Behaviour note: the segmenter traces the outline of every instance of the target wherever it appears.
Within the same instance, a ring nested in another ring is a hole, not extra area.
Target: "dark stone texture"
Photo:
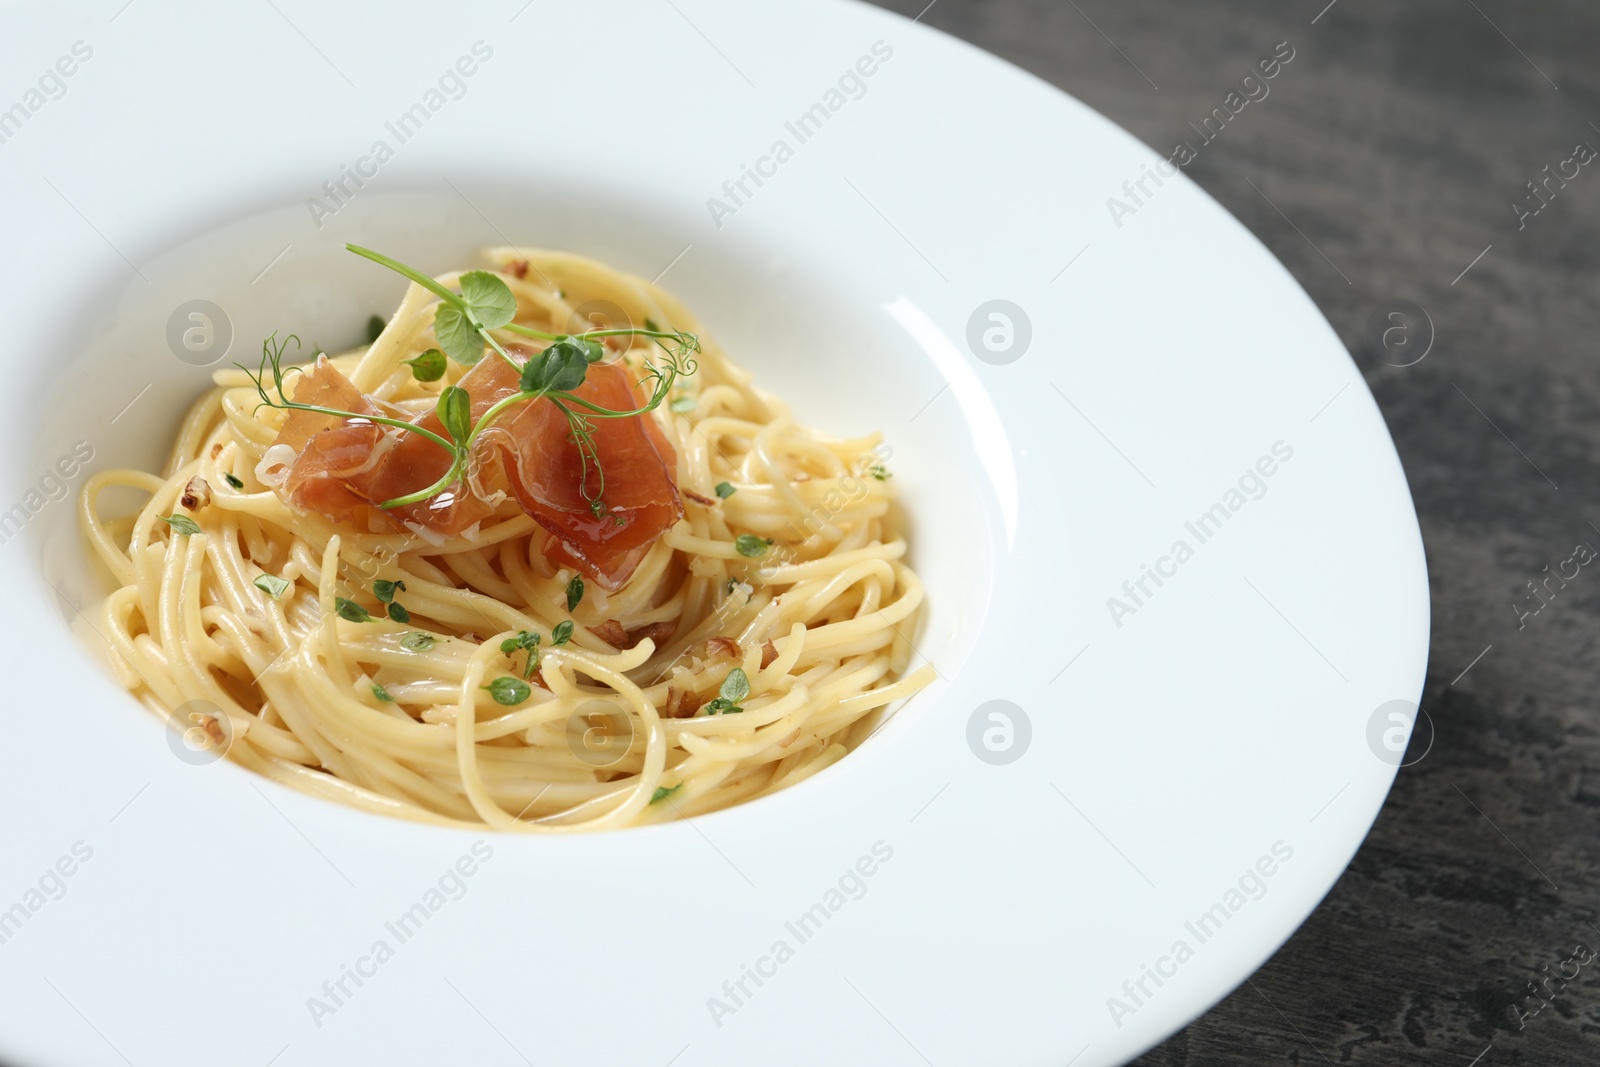
[[[1600,371],[1594,359],[1600,238],[1600,165],[1587,165],[1521,230],[1510,204],[1543,169],[1568,158],[1579,140],[1599,147],[1600,7],[1591,0],[1395,0],[1340,0],[1313,23],[1327,0],[937,0],[922,20],[992,51],[1070,92],[1165,153],[1276,43],[1288,40],[1298,53],[1269,93],[1186,169],[1287,264],[1351,348],[1388,421],[1415,496],[1431,570],[1434,630],[1425,699],[1438,736],[1426,758],[1403,770],[1369,838],[1320,908],[1264,968],[1207,1014],[1136,1062],[1147,1067],[1253,1064],[1471,1064],[1600,1064],[1600,959],[1590,963],[1520,1030],[1510,1008],[1545,972],[1559,966],[1580,940],[1600,947],[1600,727],[1595,698],[1600,572],[1587,567],[1534,616],[1528,590],[1585,540],[1600,548]],[[1433,352],[1413,367],[1386,366],[1365,331],[1371,310],[1396,298],[1424,305],[1438,329]],[[879,0],[899,13],[916,16],[927,0]],[[1452,281],[1492,242],[1493,248],[1453,286]],[[1267,205],[1253,181],[1295,224]]]

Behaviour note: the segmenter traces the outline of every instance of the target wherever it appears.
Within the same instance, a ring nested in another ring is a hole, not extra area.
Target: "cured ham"
[[[661,534],[683,515],[675,480],[676,453],[649,415],[590,419],[595,457],[584,457],[572,436],[568,419],[555,404],[542,398],[507,408],[477,440],[467,475],[427,500],[384,510],[380,503],[426,490],[449,470],[451,454],[422,435],[359,419],[292,409],[274,443],[289,466],[279,491],[289,505],[362,530],[408,529],[424,537],[457,535],[493,514],[507,493],[551,535],[543,551],[556,565],[571,566],[609,591],[620,589]],[[362,394],[323,356],[294,386],[295,402],[367,415],[404,419],[449,439],[435,411],[411,418],[379,399]],[[494,404],[519,391],[519,371],[492,353],[474,366],[458,383],[469,394],[473,424]],[[621,362],[592,365],[573,394],[601,408],[625,411],[641,406],[640,391]],[[519,364],[535,353],[525,347],[507,348]],[[596,513],[590,499],[601,499],[604,509]]]

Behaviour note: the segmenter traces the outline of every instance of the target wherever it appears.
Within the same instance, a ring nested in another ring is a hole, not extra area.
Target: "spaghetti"
[[[289,468],[332,438],[310,436],[297,450],[282,447],[287,425],[305,413],[268,404],[249,371],[223,370],[185,418],[162,474],[108,469],[89,478],[81,498],[81,524],[114,583],[99,620],[118,680],[158,714],[249,769],[312,794],[419,821],[534,833],[608,829],[701,814],[780,790],[834,763],[872,732],[887,707],[930,682],[932,666],[906,673],[923,586],[905,560],[880,438],[832,439],[803,428],[702,333],[693,317],[657,286],[574,255],[495,248],[486,254],[515,299],[514,325],[597,336],[589,310],[697,338],[697,365],[654,410],[633,416],[665,461],[677,498],[659,535],[626,551],[612,570],[588,557],[513,484],[531,462],[519,422],[504,422],[499,457],[476,453],[456,489],[470,486],[482,513],[471,525],[444,534],[382,508],[336,515],[290,493]],[[373,410],[423,423],[449,387],[479,373],[453,361],[431,382],[417,370],[447,330],[437,289],[414,283],[374,343],[285,372],[284,393],[296,398],[316,373],[346,380]],[[623,368],[636,397],[652,365],[650,336],[605,330],[605,367]],[[318,415],[322,433],[369,433],[372,458],[407,432]],[[149,494],[135,514],[103,514],[101,495],[116,486]],[[593,516],[626,526],[615,470]],[[614,463],[618,447],[599,437],[592,459]],[[462,287],[458,273],[436,284]]]

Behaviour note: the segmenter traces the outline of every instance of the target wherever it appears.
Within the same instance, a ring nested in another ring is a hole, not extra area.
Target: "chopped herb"
[[[291,587],[292,583],[280,577],[268,573],[264,573],[254,578],[253,585],[265,592],[275,600],[281,600],[284,595]]]
[[[719,696],[735,703],[746,699],[750,693],[750,686],[747,674],[741,667],[735,667],[726,676],[719,689]]]
[[[373,621],[370,612],[360,605],[348,599],[341,597],[336,597],[336,614],[350,622],[361,623]]]
[[[501,652],[508,657],[513,656],[519,650],[527,650],[527,657],[523,675],[524,679],[530,678],[539,661],[538,647],[541,641],[541,635],[530,631],[519,631],[515,636],[502,641],[500,645]]]
[[[237,490],[243,489],[244,483],[238,478],[230,472],[224,472],[224,477],[227,483],[233,488]]]
[[[510,656],[520,649],[530,649],[536,647],[541,639],[539,634],[524,630],[519,632],[514,636],[503,640],[500,644],[501,653]]]
[[[435,335],[443,352],[464,365],[476,364],[483,355],[488,331],[501,328],[512,321],[516,312],[516,300],[506,283],[495,274],[479,270],[465,273],[460,277],[460,297],[439,305],[434,322]]]
[[[389,581],[380,579],[373,582],[373,593],[380,602],[387,604],[393,603],[396,591],[406,591],[404,581]]]
[[[774,541],[769,538],[763,538],[750,534],[741,534],[735,540],[736,551],[741,555],[750,558],[757,558],[765,554],[768,548]]]
[[[735,577],[729,577],[724,584],[724,590],[725,596],[731,596],[741,583],[739,579]]]
[[[654,790],[650,803],[653,804],[665,799],[683,787],[684,782],[680,782],[672,787],[659,786]]]
[[[649,317],[645,317],[644,322],[645,328],[653,332],[660,332],[657,324]]]
[[[402,647],[410,651],[423,652],[432,649],[435,643],[435,639],[431,634],[420,632],[412,632],[405,635],[401,642]]]
[[[447,368],[446,356],[438,348],[431,348],[414,358],[402,361],[403,364],[411,366],[414,379],[420,382],[433,382],[442,378]]]
[[[747,674],[742,668],[736,667],[726,676],[719,689],[719,696],[706,704],[705,709],[707,715],[743,713],[744,708],[739,704],[750,695],[750,687]]]
[[[531,695],[531,687],[523,681],[507,676],[501,676],[489,684],[481,687],[489,691],[496,702],[506,706],[514,706],[527,700]]]
[[[892,475],[882,464],[874,464],[867,469],[867,473],[876,480],[885,481],[889,479]]]
[[[371,687],[374,697],[381,702],[393,702],[394,698],[387,691],[383,686],[377,683],[373,683]]]
[[[729,482],[725,481],[718,483],[715,487],[715,493],[718,498],[725,500],[733,495],[738,489]]]
[[[389,618],[394,621],[403,624],[409,624],[412,619],[408,610],[398,603],[389,603],[387,606],[387,613]]]
[[[367,325],[367,340],[369,345],[377,340],[385,328],[386,324],[385,320],[379,315],[372,315],[369,319]]]
[[[566,644],[570,639],[574,631],[575,625],[572,620],[565,620],[555,626],[552,632],[552,646],[558,646]]]
[[[681,414],[691,412],[697,407],[697,399],[688,395],[681,395],[671,401],[669,407],[672,412]]]
[[[571,613],[582,600],[585,592],[585,586],[581,575],[574,575],[567,585],[566,594],[567,610]]]
[[[170,516],[160,517],[161,521],[168,523],[176,532],[184,536],[191,536],[201,532],[201,528],[193,519],[183,515],[174,514]]]

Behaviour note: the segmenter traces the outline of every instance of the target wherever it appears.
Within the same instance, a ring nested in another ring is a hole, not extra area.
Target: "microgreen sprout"
[[[434,484],[413,493],[381,502],[378,507],[388,509],[430,500],[463,477],[474,449],[484,433],[504,412],[521,403],[549,400],[567,420],[570,439],[580,451],[580,493],[597,519],[605,513],[605,476],[594,437],[596,419],[640,416],[662,405],[679,377],[695,374],[700,344],[695,334],[649,326],[589,330],[577,335],[546,332],[515,323],[517,300],[502,278],[487,271],[470,271],[459,276],[459,292],[391,258],[352,244],[346,248],[405,277],[440,297],[433,324],[439,347],[408,361],[418,381],[436,381],[444,375],[443,355],[467,367],[478,362],[488,349],[519,372],[519,391],[496,402],[473,422],[470,396],[458,386],[446,386],[435,409],[448,437],[409,421],[305,404],[290,400],[285,392],[282,359],[289,340],[301,347],[295,334],[278,343],[275,333],[264,341],[261,364],[254,373],[240,364],[260,395],[262,405],[285,410],[304,410],[339,418],[356,419],[421,435],[451,453],[452,464]],[[666,355],[659,364],[646,357],[639,384],[650,392],[645,402],[632,410],[609,410],[573,393],[584,382],[588,367],[605,357],[604,340],[609,337],[638,337],[654,342]],[[506,350],[497,333],[549,342],[548,346],[521,364]]]

